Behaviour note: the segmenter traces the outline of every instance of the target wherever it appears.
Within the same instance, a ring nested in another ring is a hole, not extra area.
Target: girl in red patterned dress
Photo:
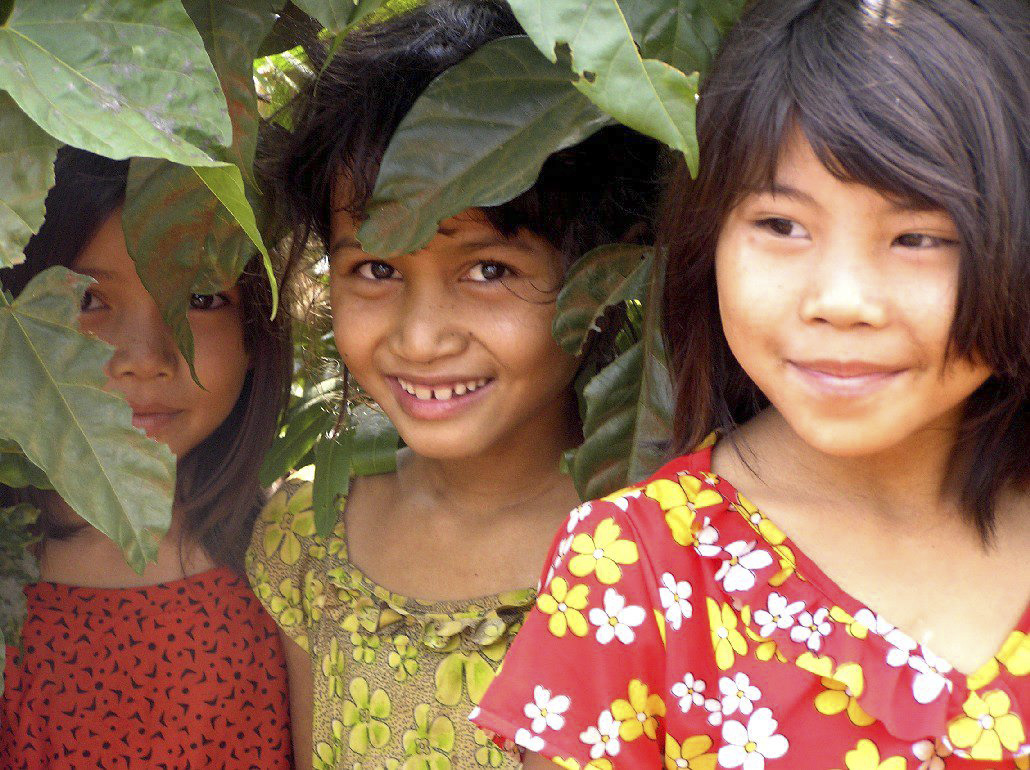
[[[138,575],[126,563],[115,543],[85,522],[51,491],[0,489],[0,503],[28,501],[40,508],[39,582],[26,588],[27,606],[22,652],[8,649],[0,728],[0,766],[7,768],[291,768],[285,662],[277,632],[242,575],[242,555],[262,499],[256,475],[290,382],[291,349],[286,321],[270,321],[270,294],[259,264],[250,264],[234,288],[217,294],[192,294],[188,316],[195,343],[196,383],[127,253],[120,220],[129,164],[66,147],[57,155],[55,184],[47,198],[45,223],[26,248],[26,261],[4,276],[3,284],[17,294],[42,270],[59,264],[96,279],[83,296],[79,326],[115,348],[105,370],[110,388],[125,396],[133,410],[133,425],[168,445],[178,459],[178,478],[171,530],[160,540],[157,559]]]
[[[677,378],[676,446],[686,453],[640,484],[576,509],[556,541],[534,610],[473,720],[528,750],[526,768],[616,768],[924,770],[1030,767],[1030,200],[1030,9],[1024,0],[758,0],[728,38],[702,91],[699,107],[700,175],[692,182],[684,171],[672,185],[665,329]]]

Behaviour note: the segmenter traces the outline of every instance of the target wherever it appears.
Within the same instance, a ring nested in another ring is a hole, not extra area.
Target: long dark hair
[[[703,87],[699,105],[700,174],[695,181],[682,169],[670,184],[664,239],[671,250],[665,293],[664,326],[678,383],[675,437],[678,451],[689,451],[714,429],[733,430],[769,403],[732,356],[720,325],[713,257],[725,217],[748,190],[769,187],[784,140],[797,125],[829,171],[843,180],[865,184],[892,198],[945,210],[957,224],[962,244],[957,308],[950,334],[950,356],[977,357],[995,373],[968,401],[950,466],[954,490],[984,538],[991,534],[998,494],[1009,485],[1030,483],[1030,230],[1030,112],[1030,12],[1024,0],[913,0],[906,2],[847,0],[758,0],[729,35]]]
[[[263,456],[274,437],[278,420],[288,397],[292,363],[289,322],[285,311],[270,321],[271,295],[262,265],[256,258],[248,264],[238,282],[241,291],[244,341],[252,365],[233,411],[209,437],[177,461],[176,507],[182,517],[183,536],[200,544],[214,561],[242,572],[244,553],[254,521],[264,497],[257,478]],[[55,167],[56,183],[47,196],[45,222],[26,247],[24,263],[0,273],[4,288],[17,295],[36,274],[52,266],[71,266],[99,228],[124,202],[129,161],[118,161],[66,146],[59,151]],[[47,495],[35,490],[14,490],[0,486],[0,505],[26,499],[40,507],[39,533],[44,539],[67,537],[82,527],[63,526],[46,504]]]

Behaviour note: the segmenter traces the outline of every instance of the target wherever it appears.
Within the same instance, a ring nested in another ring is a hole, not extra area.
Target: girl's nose
[[[414,363],[427,364],[441,358],[455,355],[463,351],[468,341],[468,332],[462,322],[461,304],[453,301],[442,287],[412,287],[407,290],[398,310],[394,332],[391,337],[392,353],[405,360]]]
[[[114,346],[115,350],[107,366],[108,377],[113,380],[128,378],[144,379],[169,378],[175,375],[181,358],[170,331],[156,305],[151,302],[148,307],[139,307],[118,314],[115,323],[108,327],[108,333],[102,336],[108,343]]]
[[[826,323],[840,328],[865,327],[878,328],[886,324],[889,317],[887,298],[882,276],[872,263],[872,254],[850,245],[831,246],[817,255],[808,272],[807,286],[802,297],[800,311],[803,321]]]

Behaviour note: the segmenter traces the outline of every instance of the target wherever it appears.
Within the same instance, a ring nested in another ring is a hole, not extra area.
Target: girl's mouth
[[[388,380],[403,411],[410,417],[423,420],[444,419],[451,417],[482,399],[485,393],[490,390],[495,380],[491,378],[473,378],[434,383],[426,383],[399,377],[389,377]]]
[[[132,418],[132,425],[138,429],[145,431],[148,435],[152,436],[170,424],[182,411],[152,412],[138,412],[134,411]]]
[[[853,398],[869,395],[881,390],[894,382],[903,374],[905,370],[871,364],[855,362],[851,363],[804,362],[788,361],[789,367],[802,381],[808,388],[824,396]]]

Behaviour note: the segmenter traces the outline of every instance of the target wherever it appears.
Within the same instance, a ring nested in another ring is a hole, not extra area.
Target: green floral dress
[[[313,752],[315,770],[464,770],[468,768],[519,768],[518,751],[500,749],[466,717],[478,704],[537,594],[531,588],[473,600],[424,602],[394,594],[366,577],[348,560],[342,515],[329,538],[315,536],[311,483],[294,476],[271,498],[260,516],[247,555],[247,573],[257,595],[282,629],[310,654],[314,681]]]

